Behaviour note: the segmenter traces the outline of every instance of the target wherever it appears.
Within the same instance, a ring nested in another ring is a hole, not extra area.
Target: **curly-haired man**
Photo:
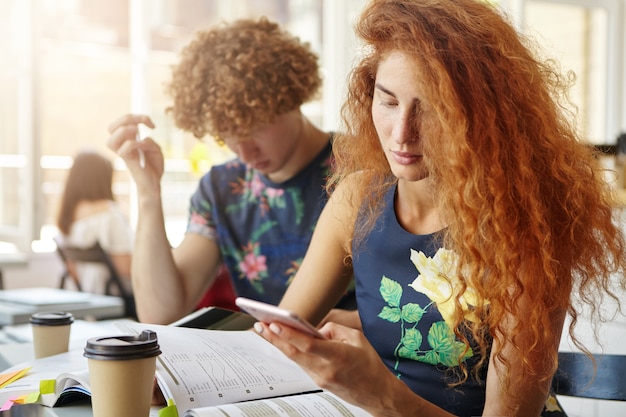
[[[190,312],[210,286],[221,264],[227,266],[237,294],[275,304],[279,302],[307,249],[315,225],[328,196],[324,190],[330,167],[332,134],[317,127],[300,111],[301,105],[315,98],[322,81],[316,55],[309,46],[265,18],[257,20],[240,20],[197,33],[195,39],[185,47],[168,88],[174,104],[167,110],[180,128],[193,133],[198,138],[210,136],[233,151],[238,157],[222,165],[214,166],[202,179],[191,199],[189,220],[185,237],[177,248],[171,249],[165,233],[160,183],[163,172],[163,155],[158,145],[151,139],[135,141],[139,123],[155,127],[148,116],[128,114],[113,122],[109,128],[108,146],[124,160],[137,185],[139,213],[133,257],[132,279],[140,321],[156,323],[169,323]],[[349,306],[354,297],[351,293],[337,302]],[[144,156],[144,164],[140,163],[141,152]]]

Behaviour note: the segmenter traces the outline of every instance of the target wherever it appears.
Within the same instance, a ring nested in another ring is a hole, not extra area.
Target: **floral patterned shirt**
[[[330,142],[316,158],[297,175],[283,183],[275,183],[265,176],[237,159],[214,167],[201,179],[198,189],[191,198],[190,213],[187,232],[199,234],[217,242],[233,282],[237,295],[255,299],[277,305],[303,259],[319,216],[328,198],[324,187],[329,174],[332,149]]]
[[[440,276],[455,269],[455,258],[454,253],[441,247],[437,234],[415,235],[408,232],[398,223],[394,209],[395,186],[385,196],[385,209],[370,232],[360,246],[353,247],[353,264],[359,313],[365,335],[377,351],[388,368],[417,394],[458,416],[477,416],[482,414],[485,398],[485,387],[471,377],[461,385],[450,388],[447,383],[458,380],[454,371],[459,369],[459,356],[467,347],[455,337],[451,329],[451,314],[454,308],[451,297],[457,287]],[[474,299],[472,291],[466,291],[461,299],[462,304],[467,310],[466,319],[473,320],[468,308]],[[462,358],[470,368],[477,357],[470,347]],[[485,368],[481,378],[483,382],[486,375]]]

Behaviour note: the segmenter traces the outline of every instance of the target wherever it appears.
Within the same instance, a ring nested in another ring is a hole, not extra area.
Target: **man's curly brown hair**
[[[243,19],[235,21],[230,24],[222,23],[209,30],[198,32],[193,40],[182,51],[180,63],[174,68],[172,79],[166,89],[173,99],[173,105],[167,108],[179,128],[190,132],[199,139],[209,134],[217,138],[232,134],[245,139],[253,129],[273,123],[277,116],[298,108],[304,103],[314,98],[322,83],[318,63],[318,57],[310,48],[309,44],[281,29],[279,25],[263,17],[258,20]]]

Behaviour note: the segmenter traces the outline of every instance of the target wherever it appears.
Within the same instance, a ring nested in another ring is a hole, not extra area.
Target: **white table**
[[[47,311],[64,311],[72,313],[76,319],[85,318],[101,319],[116,318],[124,317],[124,300],[119,297],[86,293],[50,288],[21,288],[23,289],[0,290],[0,326],[28,323],[31,315],[36,312]]]

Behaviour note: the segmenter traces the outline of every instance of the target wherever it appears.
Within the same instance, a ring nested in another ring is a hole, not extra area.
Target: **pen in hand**
[[[142,169],[145,168],[145,156],[143,150],[140,148],[138,148],[139,160],[140,166]],[[140,132],[140,129],[138,128],[136,136],[136,140],[139,142],[142,140]]]

